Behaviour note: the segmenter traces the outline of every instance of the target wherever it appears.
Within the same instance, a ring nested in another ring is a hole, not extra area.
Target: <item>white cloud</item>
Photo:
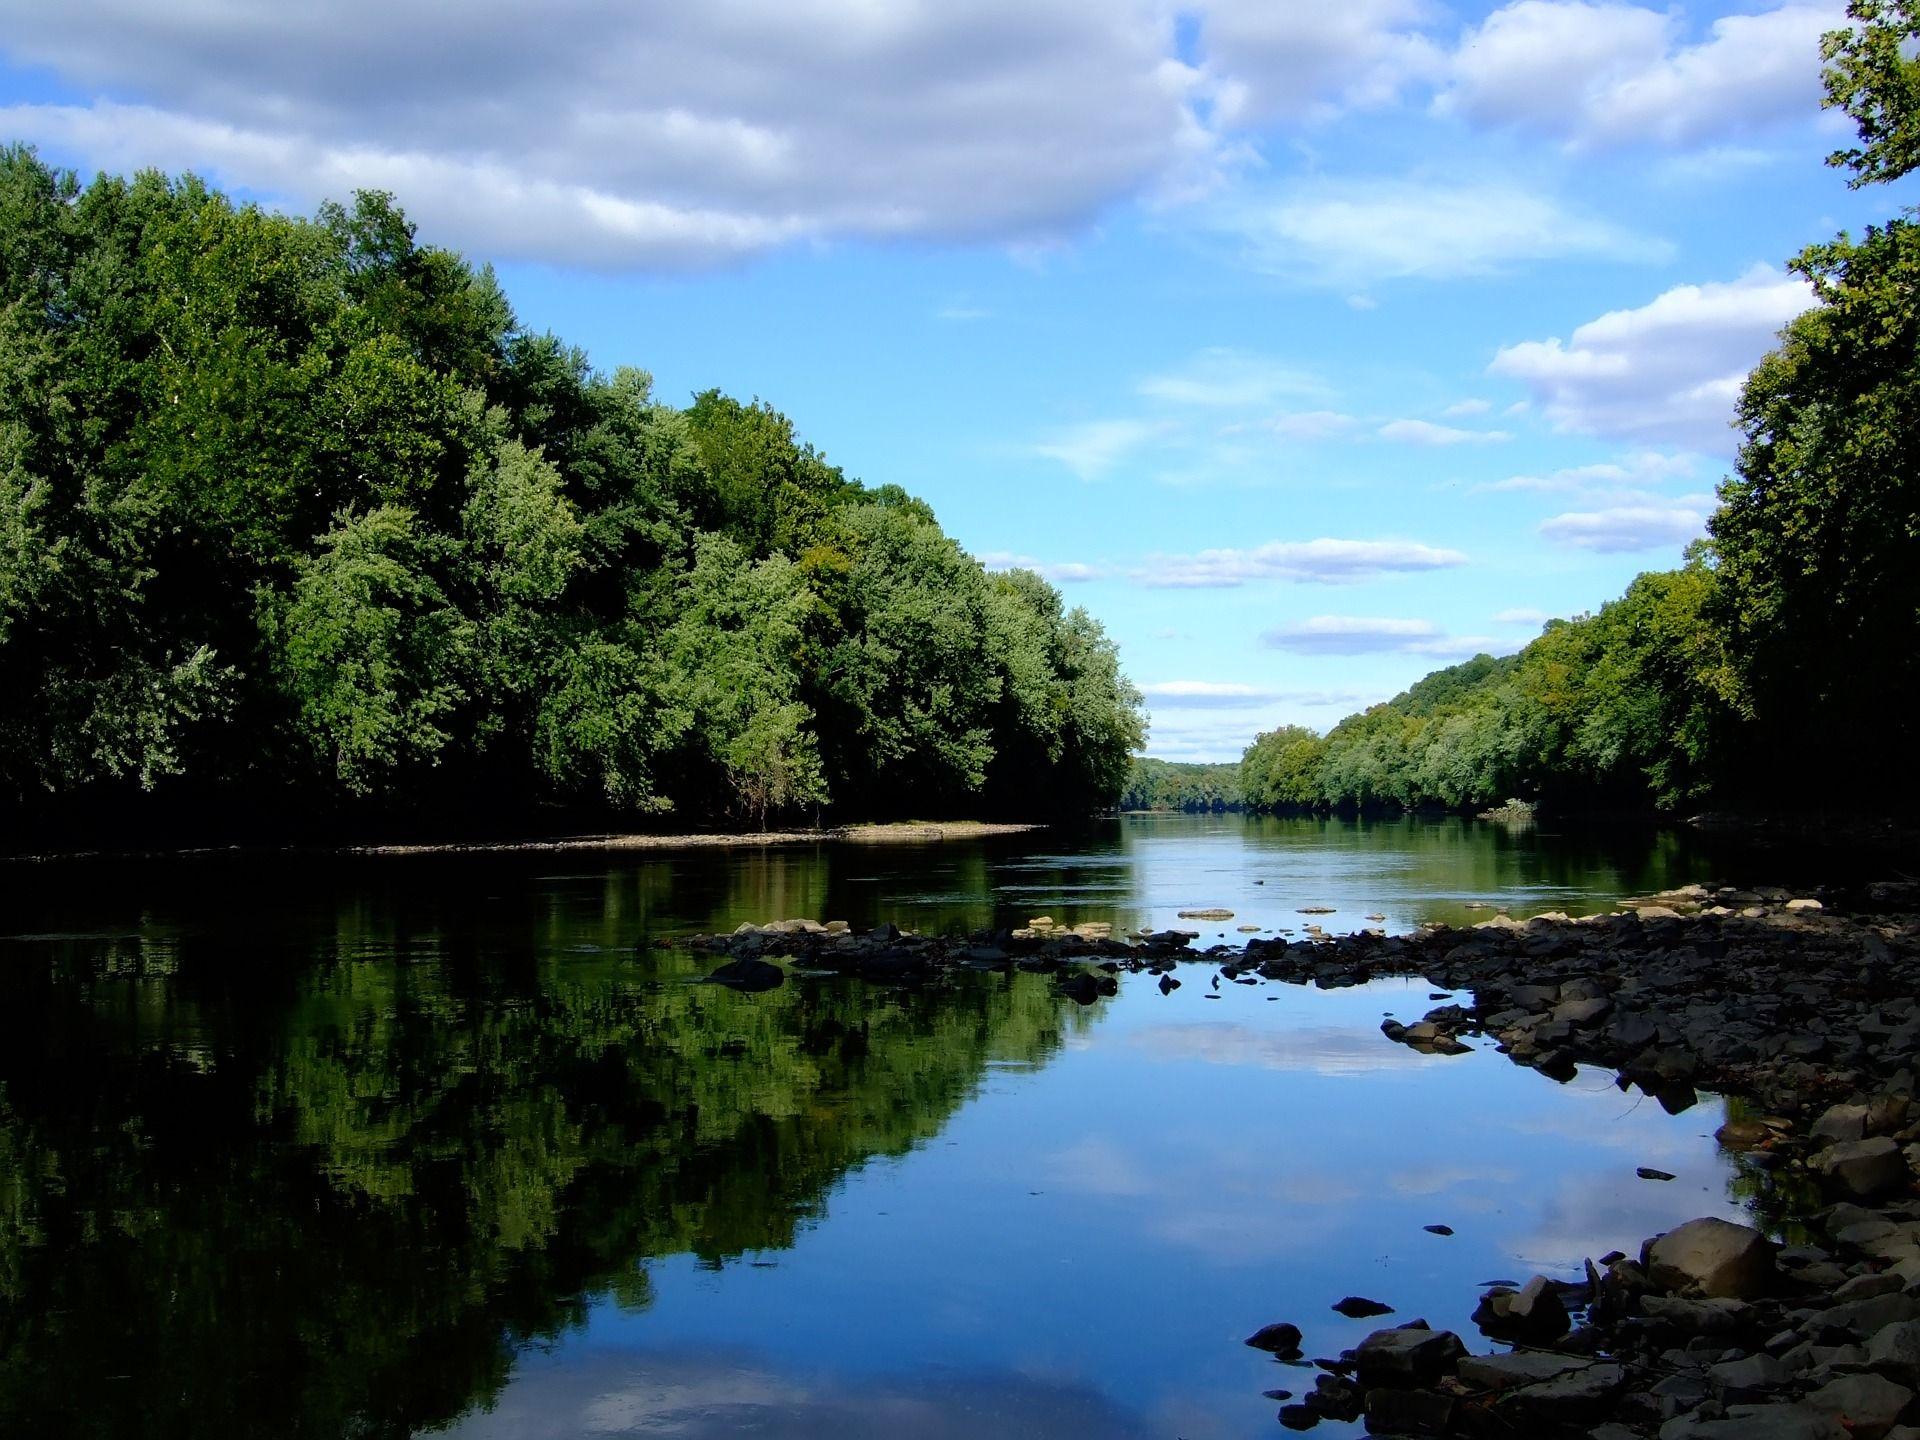
[[[1744,134],[1785,119],[1812,116],[1820,103],[1819,35],[1847,21],[1841,4],[1789,4],[1760,14],[1721,16],[1700,42],[1686,43],[1680,12],[1579,0],[1519,0],[1496,11],[1463,38],[1451,64],[1452,81],[1436,99],[1436,108],[1482,125],[1516,128],[1586,146],[1628,144],[1691,145]]]
[[[1693,456],[1647,450],[1632,452],[1616,462],[1602,462],[1556,470],[1542,474],[1520,474],[1474,486],[1475,491],[1593,494],[1619,494],[1633,489],[1657,485],[1672,478],[1693,476],[1698,466]]]
[[[975,557],[982,566],[991,571],[1022,569],[1031,571],[1054,583],[1076,584],[1105,578],[1109,572],[1106,566],[1082,562],[1047,562],[1026,555],[1003,551],[993,551],[979,554]]]
[[[613,267],[687,268],[722,263],[796,241],[914,237],[949,242],[1044,243],[1077,231],[1115,202],[1158,190],[1192,191],[1209,183],[1223,150],[1196,110],[1213,83],[1176,58],[1173,12],[1155,0],[979,0],[964,7],[804,0],[729,0],[695,7],[577,0],[564,10],[486,3],[461,8],[457,23],[433,0],[343,0],[325,7],[66,0],[60,5],[11,6],[1,47],[15,65],[45,67],[76,90],[105,98],[83,106],[20,104],[0,110],[0,130],[89,165],[191,167],[300,206],[362,186],[394,188],[431,237],[500,256]]]
[[[1382,424],[1377,431],[1379,437],[1393,442],[1431,447],[1448,447],[1457,445],[1502,443],[1513,438],[1507,431],[1476,431],[1442,425],[1419,419],[1399,419]]]
[[[1729,424],[1744,376],[1772,345],[1780,328],[1814,302],[1807,283],[1761,264],[1734,281],[1675,287],[1640,308],[1610,312],[1575,329],[1567,342],[1557,338],[1519,343],[1499,350],[1489,371],[1523,381],[1559,429],[1654,444],[1677,444],[1724,454],[1736,441]]]
[[[1265,358],[1224,347],[1201,351],[1181,369],[1147,377],[1136,387],[1142,396],[1176,405],[1223,408],[1257,408],[1269,406],[1287,397],[1325,395],[1325,382],[1310,374]]]
[[[1672,253],[1668,243],[1635,233],[1609,220],[1572,209],[1539,190],[1502,179],[1416,177],[1309,180],[1269,200],[1241,200],[1217,207],[1213,223],[1240,245],[1246,263],[1274,275],[1346,288],[1405,278],[1446,279],[1494,274],[1524,263],[1575,258],[1628,262],[1665,261]]]
[[[1422,619],[1323,615],[1273,629],[1261,637],[1269,647],[1305,654],[1344,655],[1403,653],[1443,657],[1464,657],[1493,646],[1496,642],[1486,637],[1452,637],[1431,621]]]
[[[1244,709],[1270,704],[1282,698],[1280,693],[1237,682],[1216,682],[1196,680],[1174,680],[1140,685],[1152,708],[1217,709]]]
[[[1488,413],[1492,408],[1491,402],[1478,398],[1466,398],[1449,405],[1442,410],[1442,416],[1449,418],[1466,418]]]
[[[1311,411],[1286,413],[1276,416],[1267,422],[1268,428],[1284,438],[1307,441],[1319,441],[1351,433],[1360,423],[1354,416],[1328,410]]]
[[[1355,583],[1394,573],[1423,572],[1457,567],[1468,562],[1463,552],[1409,541],[1368,541],[1323,538],[1302,542],[1272,542],[1249,549],[1220,548],[1189,555],[1154,556],[1134,576],[1143,585],[1162,588],[1227,588],[1265,579],[1327,584]]]
[[[1340,5],[1277,3],[1272,0],[1208,0],[1201,8],[1200,40],[1215,87],[1219,117],[1228,124],[1256,123],[1390,101],[1408,81],[1440,71],[1443,53],[1420,29],[1440,14],[1430,0],[1352,0]]]
[[[1525,607],[1516,607],[1496,612],[1491,618],[1496,623],[1536,627],[1543,624],[1551,617],[1547,612]]]
[[[1167,427],[1160,422],[1123,418],[1084,422],[1067,428],[1034,447],[1036,454],[1058,461],[1084,480],[1098,479],[1145,446],[1166,433]]]
[[[1558,544],[1603,553],[1630,553],[1684,544],[1704,534],[1713,497],[1693,497],[1665,504],[1639,504],[1558,515],[1540,524],[1540,535]]]

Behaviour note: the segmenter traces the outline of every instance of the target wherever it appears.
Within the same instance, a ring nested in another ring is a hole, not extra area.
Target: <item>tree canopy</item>
[[[17,819],[76,805],[167,814],[240,803],[287,817],[377,811],[526,813],[537,805],[761,824],[783,814],[1092,810],[1115,800],[1143,731],[1138,699],[1100,626],[1031,573],[988,574],[905,492],[849,479],[770,405],[706,390],[682,409],[660,401],[642,370],[596,371],[582,351],[520,326],[491,272],[421,242],[390,195],[366,193],[301,220],[234,203],[191,176],[75,179],[18,147],[0,152],[0,804]]]

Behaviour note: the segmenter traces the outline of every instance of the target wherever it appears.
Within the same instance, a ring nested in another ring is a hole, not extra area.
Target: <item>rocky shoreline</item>
[[[1473,1318],[1485,1336],[1512,1349],[1474,1356],[1459,1336],[1415,1322],[1376,1331],[1349,1353],[1314,1360],[1314,1386],[1279,1412],[1288,1429],[1362,1419],[1370,1435],[1706,1440],[1920,1440],[1920,1107],[1912,1104],[1920,1061],[1920,885],[1895,881],[1851,895],[1690,887],[1599,916],[1495,917],[1474,927],[1266,939],[1199,949],[1185,930],[1116,938],[1106,926],[1059,927],[1043,917],[1021,928],[948,939],[795,919],[692,940],[694,948],[728,957],[709,979],[751,990],[833,973],[908,984],[961,968],[1051,972],[1063,994],[1084,1004],[1117,991],[1120,972],[1157,973],[1162,991],[1177,987],[1181,962],[1214,962],[1213,983],[1352,985],[1387,976],[1422,976],[1453,995],[1417,1023],[1384,1022],[1386,1039],[1440,1055],[1468,1050],[1476,1038],[1555,1079],[1596,1064],[1676,1111],[1707,1088],[1741,1102],[1718,1138],[1808,1197],[1802,1242],[1783,1246],[1750,1227],[1704,1218],[1648,1240],[1637,1255],[1593,1257],[1580,1284],[1542,1278],[1486,1291]],[[1247,1342],[1303,1364],[1296,1327],[1277,1320]]]

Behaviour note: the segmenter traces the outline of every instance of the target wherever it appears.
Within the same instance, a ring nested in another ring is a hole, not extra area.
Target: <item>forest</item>
[[[1138,698],[1100,625],[1032,572],[986,573],[908,493],[848,478],[771,407],[709,390],[676,407],[637,369],[596,370],[578,348],[521,326],[491,271],[421,242],[391,196],[367,192],[305,220],[235,203],[191,176],[78,179],[19,147],[0,150],[0,815],[23,830],[250,816],[256,824],[390,814],[509,817],[563,811],[753,825],[778,817],[1080,813],[1115,802],[1144,733]]]
[[[1512,797],[1585,808],[1669,810],[1700,806],[1892,813],[1920,798],[1920,646],[1920,261],[1920,222],[1906,209],[1884,224],[1807,247],[1789,265],[1810,283],[1816,300],[1745,380],[1736,413],[1741,445],[1707,530],[1678,571],[1644,574],[1598,612],[1552,623],[1516,656],[1476,658],[1428,676],[1392,700],[1345,719],[1324,736],[1293,726],[1260,735],[1243,754],[1240,783],[1248,807],[1480,807]],[[1830,33],[1825,43],[1827,103],[1855,120],[1861,143],[1830,157],[1855,187],[1897,180],[1920,168],[1920,69],[1908,7],[1855,0],[1857,28]]]

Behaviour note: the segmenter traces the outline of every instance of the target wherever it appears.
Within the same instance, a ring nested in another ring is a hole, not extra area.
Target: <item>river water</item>
[[[1740,1215],[1754,1182],[1714,1145],[1717,1100],[1674,1115],[1592,1071],[1560,1086],[1492,1052],[1426,1058],[1382,1038],[1382,1014],[1414,1019],[1434,1003],[1418,981],[1337,990],[1211,983],[1213,966],[1188,964],[1171,996],[1142,975],[1084,1009],[1036,975],[969,975],[903,989],[806,979],[757,996],[694,983],[706,967],[673,937],[794,915],[940,930],[1051,918],[1161,929],[1188,907],[1233,909],[1201,942],[1318,921],[1331,930],[1566,909],[1713,876],[1717,860],[1672,833],[1572,837],[1463,821],[1342,822],[1146,817],[976,843],[666,853],[244,858],[7,868],[0,943],[0,1434],[131,1436],[822,1436],[1233,1437],[1275,1433],[1273,1390],[1307,1391],[1313,1378],[1240,1344],[1268,1321],[1299,1323],[1309,1356],[1332,1354],[1383,1321],[1347,1321],[1328,1307],[1355,1293],[1463,1332],[1481,1282],[1558,1274],[1696,1214]]]

